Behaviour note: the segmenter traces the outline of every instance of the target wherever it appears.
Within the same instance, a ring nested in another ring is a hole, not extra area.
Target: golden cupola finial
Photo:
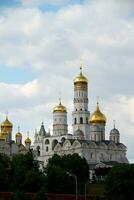
[[[62,105],[61,100],[61,98],[59,98],[59,104],[58,105],[54,107],[53,112],[53,113],[57,112],[66,113],[67,111],[66,107]]]
[[[81,62],[80,67],[80,75],[82,75],[82,71],[83,65]]]
[[[31,139],[29,137],[29,131],[27,131],[27,137],[25,141],[25,144],[31,144]]]
[[[12,128],[13,126],[13,125],[8,119],[8,113],[6,113],[6,117],[5,121],[1,123],[1,128]]]
[[[106,124],[106,117],[105,116],[100,110],[98,101],[97,100],[97,104],[95,112],[90,116],[89,121],[90,124]]]
[[[82,72],[83,66],[82,62],[80,65],[80,72],[78,76],[76,76],[75,80],[74,78],[74,83],[75,89],[79,89],[77,90],[81,89],[84,90],[82,89],[87,89],[88,80],[87,79],[83,74]]]
[[[22,138],[22,133],[20,131],[20,127],[18,125],[18,131],[15,136],[17,138]]]

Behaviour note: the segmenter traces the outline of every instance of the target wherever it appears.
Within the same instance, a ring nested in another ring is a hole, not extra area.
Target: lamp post
[[[85,189],[84,187],[85,191],[84,192],[85,200],[87,199],[87,186],[89,182],[89,181],[85,183]]]
[[[75,181],[75,188],[76,200],[77,200],[78,193],[77,188],[77,176],[75,174],[68,172],[67,173],[68,175],[74,177]]]
[[[85,200],[86,200],[86,188],[87,184],[85,182]]]

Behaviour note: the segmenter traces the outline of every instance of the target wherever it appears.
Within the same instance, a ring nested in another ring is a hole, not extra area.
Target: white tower
[[[90,117],[90,112],[88,110],[88,81],[86,77],[82,74],[82,64],[80,67],[80,73],[74,80],[74,111],[72,112],[73,124],[73,132],[74,134],[77,130],[81,130],[83,132],[85,140],[86,139],[88,139],[89,126],[88,121],[89,115]]]
[[[53,112],[53,135],[58,136],[64,135],[68,133],[67,117],[67,111],[66,107],[61,104],[61,100],[59,100],[59,104],[58,105],[54,107]]]
[[[118,129],[115,128],[115,120],[114,123],[114,127],[110,132],[110,139],[109,137],[110,141],[112,141],[116,143],[120,143],[120,134],[118,130]]]

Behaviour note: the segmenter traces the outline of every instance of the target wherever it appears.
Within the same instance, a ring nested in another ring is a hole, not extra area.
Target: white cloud
[[[132,154],[133,128],[134,116],[132,111],[134,106],[133,91],[133,86],[134,62],[133,58],[134,46],[134,18],[132,14],[134,6],[133,1],[109,1],[107,2],[103,0],[89,1],[82,5],[74,5],[60,8],[57,12],[41,12],[35,5],[41,1],[25,1],[23,0],[24,7],[2,10],[0,17],[0,66],[6,66],[14,68],[25,68],[30,71],[34,70],[37,75],[36,79],[23,85],[2,83],[0,85],[0,107],[2,114],[9,109],[10,116],[16,125],[21,123],[24,130],[28,129],[32,130],[39,126],[43,119],[47,128],[52,122],[52,110],[59,97],[59,92],[62,93],[63,104],[67,105],[69,109],[69,121],[71,125],[71,117],[73,93],[73,88],[72,81],[74,77],[78,72],[78,67],[80,62],[80,58],[83,57],[85,68],[84,73],[89,79],[89,108],[92,112],[94,108],[95,97],[99,95],[108,117],[108,123],[112,124],[113,117],[116,120],[120,130],[123,142],[127,144],[129,151],[129,156],[132,160],[133,156]],[[60,3],[60,1],[52,1],[52,3]],[[112,129],[109,124],[107,130]],[[42,0],[41,3],[48,2]],[[29,6],[34,5],[34,7]]]
[[[27,97],[30,97],[34,95],[37,95],[38,89],[38,84],[37,80],[35,80],[31,82],[26,84],[22,87],[21,86],[21,90],[20,90],[23,95]]]

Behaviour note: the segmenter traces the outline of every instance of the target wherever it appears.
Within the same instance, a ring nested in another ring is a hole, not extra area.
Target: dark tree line
[[[33,154],[30,152],[25,155],[16,155],[11,158],[4,154],[0,154],[0,191],[13,192],[12,200],[18,200],[22,199],[25,200],[29,200],[29,197],[25,194],[28,192],[33,192],[38,193],[33,200],[38,200],[44,199],[44,193],[68,193],[75,194],[75,188],[76,184],[75,179],[73,175],[77,176],[78,188],[78,194],[83,194],[84,190],[84,184],[88,182],[89,176],[89,169],[88,164],[85,158],[81,158],[78,154],[69,155],[65,155],[61,157],[55,154],[49,161],[47,166],[43,171],[39,170],[39,166],[38,162],[34,160]],[[113,168],[109,169],[95,169],[96,176],[100,177],[102,176],[107,177],[105,182],[106,186],[106,192],[109,200],[124,200],[128,199],[130,200],[134,200],[134,164],[116,164]]]
[[[25,155],[14,155],[11,160],[7,155],[0,154],[0,191],[10,191],[15,193],[13,199],[18,199],[22,198],[23,193],[30,192],[34,192],[38,193],[37,197],[40,197],[42,193],[48,192],[49,193],[53,192],[58,193],[75,193],[75,180],[73,176],[69,176],[68,173],[73,174],[77,176],[78,185],[78,189],[79,193],[83,193],[84,185],[87,181],[89,176],[89,170],[88,165],[85,158],[81,158],[78,154],[69,155],[65,155],[62,157],[55,155],[50,159],[47,166],[43,171],[39,170],[39,166],[37,161],[35,161],[32,153],[28,153]],[[23,198],[25,200],[25,194]]]
[[[78,187],[78,191],[79,193],[83,193],[84,185],[88,180],[89,178],[89,167],[87,162],[85,158],[81,158],[78,154],[75,154],[71,155],[65,155],[62,157],[55,155],[50,159],[45,171],[47,175],[48,180],[47,184],[47,188],[48,192],[54,192],[58,193],[61,191],[65,193],[75,193],[75,179],[73,175],[74,175],[77,177]],[[72,175],[72,176],[69,175],[73,174]]]
[[[116,164],[110,171],[110,172],[107,177],[106,182],[106,190],[108,197],[109,200],[134,200],[134,164]]]

